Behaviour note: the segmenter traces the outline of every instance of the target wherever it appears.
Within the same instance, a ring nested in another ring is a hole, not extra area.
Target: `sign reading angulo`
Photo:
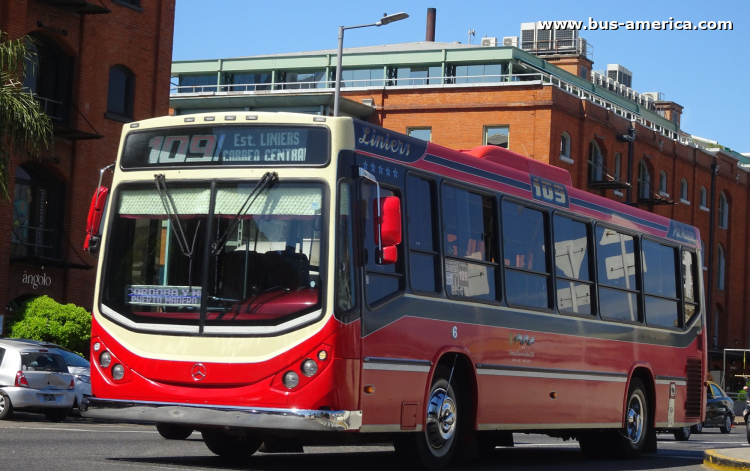
[[[32,288],[36,290],[40,286],[44,286],[46,287],[51,286],[51,278],[45,273],[41,274],[28,274],[24,271],[21,282],[25,284],[31,285]]]

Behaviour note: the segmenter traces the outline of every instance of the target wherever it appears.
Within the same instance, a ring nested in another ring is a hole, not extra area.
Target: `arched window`
[[[665,195],[668,195],[667,188],[667,174],[663,169],[660,173],[659,178],[659,192]]]
[[[135,75],[126,67],[120,65],[110,66],[107,108],[106,118],[129,122],[133,120],[134,89],[135,85]]]
[[[684,177],[681,181],[680,196],[681,200],[685,202],[689,202],[688,195],[688,183],[687,181]]]
[[[700,207],[703,208],[707,208],[707,192],[705,187],[701,186],[700,191]]]
[[[592,139],[589,146],[589,181],[594,182],[598,182],[603,180],[603,157],[600,149],[597,143]]]
[[[719,198],[719,210],[718,215],[719,223],[719,227],[725,229],[728,227],[729,209],[729,205],[724,191],[721,191]]]
[[[12,210],[11,233],[11,259],[22,259],[30,261],[42,258],[49,259],[60,258],[62,238],[61,230],[64,199],[64,186],[53,175],[40,164],[28,162],[17,166],[15,174],[15,181]]]
[[[646,164],[642,159],[639,163],[638,191],[638,198],[644,199],[648,199],[650,196],[650,175]]]
[[[565,132],[561,133],[560,156],[561,158],[570,160],[570,152],[571,140],[569,135]]]
[[[721,244],[718,244],[717,251],[717,289],[724,290],[725,272],[725,255],[724,250]]]

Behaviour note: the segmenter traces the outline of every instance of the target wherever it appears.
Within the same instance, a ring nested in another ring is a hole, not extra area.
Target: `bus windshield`
[[[318,184],[276,182],[253,195],[257,182],[193,183],[168,181],[166,190],[159,190],[153,183],[123,184],[117,193],[107,249],[102,292],[103,311],[118,320],[139,324],[167,324],[177,326],[204,326],[206,332],[223,332],[234,327],[261,326],[277,326],[321,308],[321,240],[323,187]]]

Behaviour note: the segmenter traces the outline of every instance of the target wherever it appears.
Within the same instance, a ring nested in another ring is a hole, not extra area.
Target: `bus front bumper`
[[[362,423],[362,411],[303,410],[296,409],[253,408],[230,406],[119,400],[89,397],[83,399],[80,409],[82,416],[88,418],[141,421],[189,425],[197,428],[201,426],[216,427],[234,427],[270,430],[301,431],[342,431],[359,430]]]

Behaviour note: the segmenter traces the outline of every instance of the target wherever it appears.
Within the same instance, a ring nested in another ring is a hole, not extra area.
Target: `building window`
[[[614,156],[614,173],[615,181],[620,181],[621,169],[621,154],[617,151]]]
[[[412,86],[434,84],[442,84],[442,66],[438,65],[432,66],[406,67],[398,67],[396,71],[395,85],[400,86]]]
[[[301,89],[306,89],[327,88],[328,84],[325,78],[325,70],[316,70],[314,71],[292,71],[280,73],[277,76],[277,81],[284,84],[277,88],[300,90]]]
[[[707,192],[705,187],[701,186],[700,191],[700,208],[703,209],[707,209]]]
[[[564,132],[561,134],[560,153],[560,159],[569,162],[573,162],[570,157],[571,153],[571,139],[568,133]]]
[[[725,255],[723,247],[721,244],[718,244],[717,251],[717,289],[724,290],[725,282]]]
[[[271,72],[263,72],[259,73],[235,74],[225,77],[225,83],[231,84],[227,87],[228,91],[246,91],[271,90],[272,76]]]
[[[669,196],[668,192],[667,191],[667,174],[663,169],[660,173],[659,178],[659,191],[662,196]]]
[[[42,166],[37,164],[28,163],[20,165],[16,168],[12,211],[11,244],[11,259],[60,258],[62,237],[61,233],[64,204],[64,185]]]
[[[342,87],[380,87],[384,86],[384,67],[377,67],[379,68],[365,69],[347,69],[342,71]],[[333,77],[331,78],[335,79],[335,71],[333,71]]]
[[[431,127],[423,127],[421,128],[407,128],[407,134],[412,137],[423,140],[429,142],[431,141]]]
[[[495,83],[503,81],[508,73],[508,63],[497,63],[495,64],[456,65],[454,70],[455,78],[448,79],[446,83],[455,83],[459,84],[474,83]]]
[[[687,181],[684,177],[681,181],[680,197],[682,201],[682,202],[689,203],[688,192],[688,183]]]
[[[719,219],[719,227],[725,229],[728,227],[729,207],[728,201],[724,191],[721,191],[719,199],[719,211],[718,215]]]
[[[32,93],[46,114],[57,123],[65,125],[70,125],[70,108],[72,88],[73,64],[72,58],[68,57],[57,43],[45,35],[37,33],[30,34],[34,42],[26,45],[31,53],[27,58],[25,65],[26,74],[22,84]]]
[[[215,92],[218,90],[217,79],[217,75],[184,75],[179,77],[178,93],[192,93],[211,92]]]
[[[135,77],[133,73],[125,67],[120,65],[115,65],[110,68],[108,91],[107,113],[104,117],[125,121],[131,121],[133,117]]]
[[[584,79],[587,80],[588,80],[588,69],[585,67],[581,66],[580,69],[579,76]]]
[[[639,164],[638,191],[638,198],[644,199],[648,199],[650,196],[650,174],[646,164],[642,159]]]
[[[600,149],[597,143],[593,139],[589,145],[589,174],[588,172],[590,182],[599,182],[603,180],[604,167],[603,162],[603,157]]]
[[[504,148],[509,148],[509,126],[485,126],[484,131],[484,145],[493,145]]]

